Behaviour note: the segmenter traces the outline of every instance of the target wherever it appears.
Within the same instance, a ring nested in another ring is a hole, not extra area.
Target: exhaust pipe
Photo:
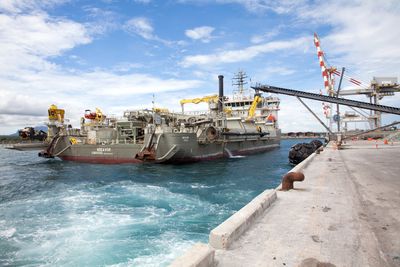
[[[223,80],[224,76],[223,75],[219,75],[218,77],[219,81],[219,95],[218,108],[218,112],[223,112],[223,101],[224,95]]]

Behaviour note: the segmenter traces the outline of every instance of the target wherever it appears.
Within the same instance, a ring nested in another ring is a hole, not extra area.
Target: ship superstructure
[[[191,103],[208,102],[209,107],[208,112],[194,116],[183,114],[187,118],[177,123],[148,125],[148,128],[156,127],[147,131],[151,134],[146,142],[146,147],[139,156],[144,160],[148,158],[170,162],[183,162],[219,158],[227,156],[248,154],[268,150],[280,145],[280,133],[278,122],[279,99],[275,97],[263,97],[258,92],[251,94],[249,90],[242,89],[242,82],[231,98],[224,96],[223,81],[223,76],[219,76],[219,96],[197,98],[193,101],[186,99],[181,103]]]

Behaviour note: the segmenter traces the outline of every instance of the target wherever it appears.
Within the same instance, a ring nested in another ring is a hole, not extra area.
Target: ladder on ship
[[[378,111],[386,113],[400,115],[400,108],[388,106],[369,103],[353,100],[343,98],[328,96],[312,93],[297,90],[278,87],[267,85],[257,85],[250,88],[261,91],[266,92],[281,94],[287,95],[316,100],[319,101],[339,104],[354,107],[372,110]]]

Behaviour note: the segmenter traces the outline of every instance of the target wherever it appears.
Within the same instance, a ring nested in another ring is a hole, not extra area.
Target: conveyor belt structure
[[[400,115],[400,108],[382,105],[373,104],[360,101],[353,100],[328,96],[312,93],[296,90],[278,87],[267,85],[258,85],[250,87],[260,91],[281,94],[299,97],[304,98],[311,99],[319,101],[339,104],[354,107],[378,111],[386,113]]]

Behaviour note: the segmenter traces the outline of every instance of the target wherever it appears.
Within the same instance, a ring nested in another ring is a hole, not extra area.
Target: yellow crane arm
[[[260,96],[256,95],[254,98],[254,99],[249,109],[248,114],[248,118],[246,119],[252,119],[254,117],[257,106],[260,101],[261,103],[262,98]]]
[[[202,102],[208,102],[212,101],[213,102],[217,102],[218,100],[218,95],[212,95],[210,96],[206,96],[199,98],[188,99],[184,99],[180,100],[180,103],[182,107],[182,112],[183,110],[183,105],[189,103],[198,104]]]
[[[217,101],[218,101],[218,95],[213,95],[211,96],[205,96],[200,98],[188,99],[184,99],[180,100],[180,104],[183,105],[188,103],[192,103],[197,104],[202,102]]]

